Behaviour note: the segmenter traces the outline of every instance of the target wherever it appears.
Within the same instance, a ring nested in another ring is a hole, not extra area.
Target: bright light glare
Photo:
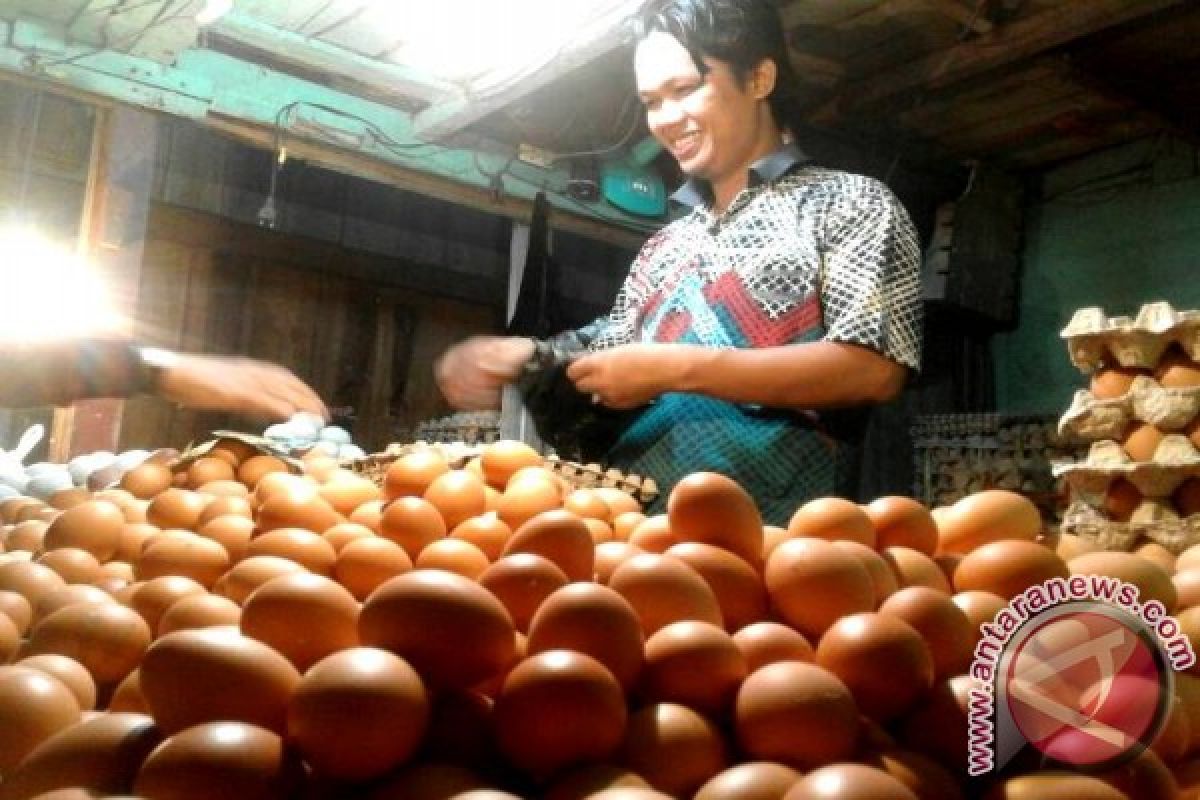
[[[370,0],[369,16],[396,32],[402,42],[394,60],[445,79],[476,82],[486,77],[488,85],[510,79],[550,62],[565,46],[584,43],[602,34],[640,7],[642,0],[441,0],[435,3],[424,0]]]
[[[197,25],[201,27],[205,27],[213,24],[231,11],[233,7],[233,0],[205,0],[204,5],[195,17]]]
[[[113,311],[104,286],[91,266],[69,249],[28,228],[14,227],[0,230],[0,256],[5,262],[2,268],[3,278],[0,282],[0,342],[21,343],[41,342],[71,337],[114,333],[120,329],[121,320]]]

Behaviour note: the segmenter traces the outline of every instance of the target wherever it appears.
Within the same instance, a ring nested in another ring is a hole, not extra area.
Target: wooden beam
[[[925,5],[950,19],[955,21],[977,34],[986,34],[991,32],[995,26],[984,14],[982,8],[987,0],[972,0],[975,7],[969,7],[958,0],[923,0]]]
[[[943,88],[987,71],[1008,65],[1123,23],[1182,4],[1188,0],[1089,0],[1085,2],[1068,1],[1051,9],[995,29],[990,33],[935,53],[884,75],[873,76],[846,87],[834,104],[818,112],[815,116],[823,124],[838,121],[848,113],[878,106],[890,99],[913,90]]]
[[[643,4],[642,0],[619,0],[607,14],[588,22],[589,32],[577,32],[580,44],[557,53],[547,62],[517,77],[506,79],[503,86],[485,89],[477,82],[468,87],[466,96],[430,107],[415,116],[415,131],[418,137],[430,141],[443,140],[461,131],[470,125],[557,80],[573,70],[610,52],[624,41],[624,25],[629,15],[636,12]]]
[[[331,74],[382,91],[391,96],[400,95],[430,103],[461,97],[461,89],[453,84],[402,66],[370,59],[333,45],[260,22],[236,11],[229,14],[212,28],[213,35],[233,42],[249,50],[269,55],[271,60]]]

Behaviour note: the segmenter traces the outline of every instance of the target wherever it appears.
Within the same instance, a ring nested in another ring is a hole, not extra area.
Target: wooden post
[[[157,146],[158,121],[150,114],[127,106],[100,110],[94,135],[92,159],[81,229],[81,251],[97,270],[118,312],[128,320],[124,333],[133,334]],[[50,445],[51,459],[64,462],[74,455],[101,450],[117,450],[124,402],[117,399],[90,399],[77,402],[73,408],[56,412]]]
[[[399,293],[385,290],[378,293],[377,298],[374,340],[368,361],[366,379],[358,405],[355,439],[370,452],[382,451],[390,441],[392,430],[391,398],[393,389],[393,373],[394,351],[396,344],[396,307]]]

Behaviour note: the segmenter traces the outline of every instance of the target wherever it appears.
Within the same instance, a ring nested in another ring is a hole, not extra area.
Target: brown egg
[[[633,689],[642,669],[644,638],[639,619],[632,606],[619,594],[611,588],[587,582],[579,582],[563,586],[552,593],[540,604],[528,627],[527,653],[533,654],[554,650],[571,650],[593,657],[607,668],[626,693]]]
[[[1200,477],[1193,477],[1183,481],[1172,495],[1172,501],[1182,517],[1189,517],[1200,512]]]
[[[415,559],[423,548],[432,542],[445,537],[447,529],[441,514],[432,504],[420,497],[403,496],[387,504],[380,519],[380,534],[403,548],[411,558]]]
[[[145,542],[162,529],[144,522],[126,522],[121,531],[118,546],[114,558],[130,563],[134,562],[141,553]]]
[[[36,562],[52,569],[69,583],[89,583],[93,581],[99,576],[100,565],[96,557],[86,550],[70,547],[65,547],[47,551],[37,558]]]
[[[733,636],[734,643],[742,653],[747,665],[747,672],[751,673],[768,664],[784,661],[797,661],[812,662],[815,657],[814,648],[803,635],[791,627],[776,622],[764,621],[754,623],[739,630]]]
[[[6,775],[3,795],[7,798],[34,798],[64,787],[86,787],[92,797],[114,795],[130,788],[145,758],[162,739],[151,717],[142,714],[126,713],[105,713],[62,730],[41,743],[11,775]]]
[[[731,707],[738,689],[748,673],[746,661],[733,639],[727,632],[708,623],[682,620],[663,627],[647,639],[645,645],[645,666],[642,673],[641,694],[645,701],[677,703],[705,714],[719,718]]]
[[[743,763],[725,770],[705,783],[694,796],[694,800],[780,800],[801,776],[799,772],[782,764],[764,761]]]
[[[1032,774],[1010,777],[997,784],[984,796],[985,800],[1128,800],[1129,796],[1097,778],[1072,772],[1048,770]]]
[[[577,515],[565,510],[556,510],[537,514],[515,530],[505,545],[503,552],[505,556],[521,553],[529,553],[542,556],[554,563],[573,581],[591,580],[594,574],[594,545],[587,527]]]
[[[295,573],[270,579],[248,596],[242,608],[239,626],[243,634],[263,642],[289,659],[300,673],[329,654],[356,646],[358,642],[357,625],[359,605],[349,591],[328,578],[309,573]]]
[[[242,722],[282,733],[285,729],[286,708],[300,675],[287,659],[269,646],[230,627],[215,627],[177,631],[161,637],[148,648],[140,667],[140,687],[160,728],[169,735],[195,725],[222,720]]]
[[[247,557],[260,556],[273,556],[288,559],[301,565],[311,572],[326,576],[331,575],[338,556],[332,546],[319,535],[311,530],[301,528],[283,527],[260,534],[251,540],[246,551]]]
[[[241,608],[235,603],[227,598],[211,594],[191,594],[180,598],[167,608],[159,618],[156,635],[161,636],[175,631],[207,627],[238,626],[241,615]]]
[[[820,666],[798,661],[780,661],[760,668],[749,675],[738,692],[735,709],[735,728],[740,747],[747,756],[754,759],[776,761],[803,770],[849,757],[855,749],[859,728],[859,713],[851,692],[837,676]]]
[[[645,552],[664,553],[674,545],[682,543],[683,539],[671,529],[669,518],[664,513],[647,517],[635,528],[629,533],[628,542]]]
[[[1075,534],[1067,533],[1060,533],[1055,548],[1056,553],[1067,563],[1076,556],[1098,551],[1102,548],[1094,542]]]
[[[612,518],[612,511],[604,500],[591,489],[575,489],[567,494],[563,500],[563,508],[583,518],[590,518],[610,522]]]
[[[807,537],[820,539],[856,541],[875,548],[877,535],[871,519],[864,510],[853,502],[837,497],[822,497],[807,502],[794,513],[788,525],[788,533],[791,538]]]
[[[298,757],[287,749],[281,737],[272,731],[238,721],[213,721],[179,732],[167,738],[148,755],[138,774],[132,789],[139,795],[166,800],[208,800],[215,797],[235,799],[282,800],[293,797],[303,781],[304,771]]]
[[[524,442],[508,440],[501,440],[485,446],[481,452],[480,465],[483,476],[488,484],[498,489],[503,489],[514,473],[526,467],[541,467],[544,459],[538,452]]]
[[[413,569],[413,562],[405,550],[391,540],[371,535],[347,543],[338,554],[334,569],[334,578],[361,602],[384,581]]]
[[[258,529],[262,531],[272,531],[283,528],[300,528],[319,534],[331,527],[345,521],[327,502],[316,493],[306,494],[305,489],[293,492],[286,491],[273,494],[258,507],[255,519]]]
[[[250,519],[254,518],[251,502],[247,496],[214,496],[198,519],[196,528],[197,533],[213,520],[225,516],[235,516]],[[240,483],[232,483],[234,485],[244,489]],[[205,494],[203,487],[197,493]]]
[[[490,561],[494,561],[503,555],[504,546],[511,536],[513,530],[494,512],[488,512],[465,520],[452,530],[451,537],[469,542],[479,548]]]
[[[40,552],[44,549],[44,542],[49,523],[41,520],[28,520],[13,526],[5,541],[5,547],[9,552],[24,551],[29,553]]]
[[[0,565],[0,591],[11,591],[21,594],[34,608],[45,594],[63,587],[67,584],[57,573],[45,566],[25,561],[12,561]]]
[[[1170,771],[1158,756],[1152,750],[1146,750],[1132,760],[1119,767],[1094,775],[1129,797],[1139,800],[1175,800],[1178,796],[1178,787]]]
[[[150,707],[141,691],[139,669],[134,669],[119,683],[113,692],[108,705],[108,713],[123,712],[150,715]]]
[[[932,556],[938,545],[938,529],[928,509],[916,500],[903,496],[885,496],[877,499],[863,507],[876,532],[876,546],[880,549],[893,546],[908,547]]]
[[[191,533],[183,533],[177,536],[161,537],[149,543],[136,562],[136,574],[139,579],[148,580],[158,577],[172,575],[189,577],[206,588],[211,588],[228,569],[231,562],[229,554],[221,544],[209,538]]]
[[[957,593],[951,596],[951,600],[966,616],[972,632],[972,652],[982,634],[980,628],[983,624],[992,622],[998,613],[1008,606],[1008,601],[1004,598],[991,592],[972,590]]]
[[[43,503],[32,498],[21,496],[6,499],[0,502],[0,522],[7,524],[12,524],[16,522],[18,515],[25,509],[29,507],[40,507]]]
[[[908,587],[894,594],[880,606],[879,612],[897,617],[910,625],[924,640],[932,657],[935,677],[946,678],[965,672],[970,667],[978,630],[950,596],[926,587]]]
[[[75,605],[110,603],[115,602],[112,596],[97,587],[84,584],[69,584],[62,588],[48,593],[42,596],[34,608],[33,621],[34,625],[57,610]]]
[[[421,497],[434,479],[450,470],[449,466],[445,458],[438,451],[430,449],[411,453],[399,458],[389,466],[385,475],[383,491],[385,503],[402,497]]]
[[[544,477],[531,476],[526,478],[515,476],[501,494],[495,510],[501,519],[514,530],[537,514],[561,508],[562,492],[553,475],[547,472]]]
[[[37,669],[17,666],[0,666],[0,730],[4,731],[0,739],[0,773],[7,777],[29,753],[56,733],[77,723],[80,719],[80,709],[74,694],[59,680]]]
[[[193,579],[183,576],[161,576],[144,582],[132,593],[129,605],[142,616],[151,631],[157,630],[162,616],[168,609],[182,598],[195,595],[202,596],[207,594],[205,587]]]
[[[248,517],[232,514],[225,514],[212,519],[202,524],[198,529],[197,534],[218,544],[225,550],[231,564],[241,561],[245,556],[255,531],[254,522]]]
[[[250,489],[254,490],[265,476],[272,473],[286,473],[290,470],[287,465],[279,459],[268,455],[254,455],[241,462],[237,469],[236,478]]]
[[[214,481],[230,481],[235,479],[236,474],[234,466],[229,464],[226,460],[214,457],[201,457],[189,465],[186,470],[186,487],[195,489]]]
[[[137,612],[116,603],[96,603],[70,606],[60,609],[39,622],[30,633],[29,654],[57,653],[74,659],[88,669],[98,685],[114,684],[137,666],[151,639],[151,629]]]
[[[875,604],[881,603],[899,588],[897,576],[889,562],[875,550],[859,542],[845,540],[833,541],[835,547],[854,556],[866,569],[870,577],[874,592]]]
[[[224,596],[236,603],[241,605],[252,592],[267,581],[277,576],[307,571],[303,566],[289,559],[276,556],[251,556],[234,565],[213,588],[214,593]]]
[[[405,661],[389,652],[372,648],[354,648],[331,654],[308,670],[297,687],[288,710],[288,737],[299,749],[305,760],[319,775],[340,780],[359,781],[376,778],[407,761],[413,755],[425,732],[430,714],[429,699],[420,677]]]
[[[720,606],[726,629],[732,632],[752,623],[767,618],[768,597],[761,577],[749,563],[727,550],[710,545],[694,542],[685,542],[673,546],[667,550],[666,555],[677,558],[690,566],[701,575],[713,591]]]
[[[1179,762],[1188,754],[1192,738],[1191,725],[1188,715],[1188,710],[1182,697],[1176,691],[1171,698],[1165,722],[1151,744],[1151,748],[1165,763],[1172,764]]]
[[[1132,460],[1136,462],[1147,462],[1152,461],[1155,453],[1165,434],[1155,426],[1149,423],[1136,422],[1131,425],[1124,435],[1122,441],[1122,447]]]
[[[33,613],[32,605],[23,595],[15,591],[0,590],[0,616],[6,616],[13,624],[18,636],[23,636],[31,624]]]
[[[1119,522],[1127,522],[1143,501],[1143,496],[1134,484],[1123,478],[1118,478],[1110,484],[1105,493],[1103,504],[1103,508],[1109,519]]]
[[[622,763],[647,780],[657,789],[675,797],[690,796],[709,780],[728,767],[729,759],[727,744],[718,728],[707,718],[684,706],[668,703],[647,705],[630,715],[627,734],[622,749]]]
[[[597,545],[595,552],[595,579],[597,583],[608,584],[612,574],[619,565],[636,554],[644,551],[628,542],[622,541],[612,541]]]
[[[475,773],[464,767],[454,765],[422,763],[403,768],[380,782],[369,795],[369,800],[446,800],[458,794],[485,787],[483,780]]]
[[[1200,568],[1193,567],[1176,572],[1171,579],[1176,591],[1177,599],[1177,610],[1183,610],[1200,605]],[[3,612],[3,599],[0,597],[0,612]]]
[[[1137,600],[1142,603],[1152,600],[1158,600],[1170,614],[1177,605],[1177,594],[1169,573],[1157,564],[1132,553],[1110,552],[1099,552],[1078,556],[1067,565],[1071,575],[1094,575],[1109,576],[1137,587],[1140,594]]]
[[[322,533],[321,537],[332,545],[338,555],[347,543],[363,538],[376,538],[375,533],[369,528],[361,524],[353,522],[344,522],[333,526]]]
[[[844,763],[827,765],[807,774],[796,783],[786,796],[787,800],[918,800],[917,795],[895,778],[884,771],[860,764]]]
[[[65,510],[92,499],[92,493],[87,488],[81,487],[71,487],[71,488],[59,490],[50,495],[47,501],[49,505],[60,510]]]
[[[100,500],[80,504],[60,514],[46,529],[42,544],[47,551],[65,547],[84,549],[89,552],[100,562],[109,560],[116,554],[126,519],[120,509],[112,503]]]
[[[236,467],[244,461],[258,454],[257,450],[251,445],[238,439],[226,438],[218,439],[208,452],[209,456],[225,460]]]
[[[868,755],[860,759],[865,764],[885,772],[897,780],[915,794],[919,800],[964,800],[964,793],[956,776],[933,759],[914,751],[889,746],[882,751]]]
[[[298,475],[285,472],[274,472],[264,475],[255,487],[251,495],[252,506],[260,506],[270,499],[282,496],[291,497],[296,504],[303,503],[319,495],[319,485],[316,480],[307,475]]]
[[[966,556],[955,571],[954,587],[957,592],[972,590],[988,591],[1010,600],[1028,588],[1054,578],[1066,578],[1070,573],[1066,565],[1054,551],[1034,542],[1013,540],[994,542],[980,547]]]
[[[381,499],[381,491],[372,481],[345,470],[339,470],[331,475],[328,480],[319,487],[319,493],[339,514],[346,515],[365,503]]]
[[[511,763],[534,776],[545,777],[565,767],[606,759],[617,751],[624,737],[627,719],[625,696],[615,678],[602,664],[589,656],[565,650],[554,650],[530,655],[509,673],[497,698],[493,717],[499,748]]]
[[[870,575],[859,559],[826,540],[814,538],[794,538],[781,543],[771,554],[767,562],[764,578],[773,608],[780,618],[810,638],[816,639],[837,619],[848,614],[874,609],[875,605],[875,589]]]
[[[546,790],[544,796],[545,800],[588,800],[609,789],[640,789],[647,790],[651,787],[643,778],[633,771],[610,764],[590,764],[568,771],[552,783]],[[654,797],[666,797],[655,792]]]
[[[1129,392],[1135,379],[1140,376],[1149,375],[1150,371],[1146,369],[1113,365],[1102,368],[1093,373],[1090,380],[1089,389],[1094,397],[1101,400],[1122,397]]]
[[[249,501],[249,490],[245,485],[236,480],[216,480],[203,484],[196,488],[197,492],[211,496],[214,504],[217,500],[223,500],[228,502],[232,508],[237,509],[241,507],[237,501]],[[206,509],[205,515],[202,515],[202,522],[211,512]],[[230,513],[229,511],[223,510],[218,513]]]
[[[477,579],[490,565],[489,559],[478,547],[464,540],[452,538],[446,538],[431,543],[423,549],[416,559],[414,566],[418,569],[438,569],[459,574],[473,580]]]
[[[96,705],[97,687],[91,675],[83,665],[73,659],[58,654],[48,653],[39,655],[30,656],[19,661],[16,665],[36,669],[61,681],[74,695],[81,711],[92,711]]]
[[[123,584],[135,581],[134,570],[131,564],[121,561],[111,561],[100,566],[99,573],[93,584],[103,588],[102,583],[118,581]]]
[[[1017,493],[999,489],[990,489],[960,499],[945,513],[939,517],[939,552],[967,553],[986,543],[1009,539],[1033,541],[1041,531],[1042,523],[1040,512],[1029,499]]]
[[[500,601],[508,612],[517,631],[526,632],[534,615],[545,599],[557,590],[567,585],[571,581],[560,567],[542,556],[526,553],[520,553],[500,558],[480,576],[479,583]]]
[[[1185,548],[1178,556],[1176,560],[1176,569],[1178,573],[1193,568],[1200,568],[1200,544],[1195,544]]]
[[[640,553],[626,560],[615,569],[610,578],[609,586],[623,596],[637,612],[645,636],[649,636],[669,623],[686,620],[698,620],[724,627],[719,604],[713,591],[698,573],[682,561],[668,556],[650,553]]]
[[[900,728],[903,741],[910,748],[933,758],[957,775],[965,773],[967,766],[967,743],[968,739],[967,716],[968,693],[975,685],[975,679],[967,675],[959,675],[944,681],[937,681],[933,688],[903,720]]]
[[[444,690],[430,698],[432,705],[424,739],[421,748],[420,760],[437,763],[441,762],[486,768],[488,764],[498,763],[499,757],[491,728],[494,699],[480,692],[473,690]]]
[[[838,676],[851,691],[860,710],[874,719],[886,722],[907,711],[932,687],[934,680],[934,664],[928,645],[914,628],[900,618],[880,613],[863,613],[841,618],[821,637],[816,650],[816,663]]]
[[[646,519],[646,515],[640,511],[628,511],[613,515],[612,525],[614,538],[619,541],[627,541],[632,533],[642,521]]]
[[[490,678],[508,667],[516,656],[515,631],[511,617],[499,600],[485,588],[462,576],[438,570],[416,570],[387,580],[366,599],[359,617],[360,642],[364,645],[386,649],[402,657],[418,670],[424,680],[437,687],[468,687]],[[463,642],[471,642],[469,649],[462,646]]]
[[[639,512],[643,510],[640,502],[630,494],[620,489],[614,487],[601,486],[592,488],[593,492],[602,499],[611,510],[614,520],[624,513]]]
[[[126,472],[121,478],[119,486],[135,497],[145,500],[150,500],[159,494],[172,487],[173,475],[170,469],[164,465],[152,463],[144,463]]]
[[[146,518],[148,522],[161,528],[177,528],[189,530],[195,529],[204,510],[212,500],[211,496],[180,488],[171,488],[159,494],[151,500],[146,512]]]
[[[1188,388],[1200,385],[1200,364],[1188,357],[1186,353],[1178,346],[1172,346],[1162,356],[1154,370],[1155,377],[1164,388]]]
[[[1161,544],[1151,541],[1144,541],[1133,550],[1133,554],[1160,567],[1169,575],[1175,572],[1176,555]]]
[[[486,506],[484,483],[476,476],[464,470],[452,470],[435,478],[424,491],[423,498],[439,511],[447,529],[452,529],[465,520],[485,512]]]
[[[673,487],[667,501],[667,512],[672,532],[682,540],[713,545],[730,551],[752,564],[760,564],[762,559],[762,520],[753,499],[739,484],[724,475],[708,472],[696,472],[685,477]]]

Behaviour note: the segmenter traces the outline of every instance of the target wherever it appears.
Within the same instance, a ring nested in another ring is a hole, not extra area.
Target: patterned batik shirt
[[[872,178],[806,165],[800,152],[790,145],[753,165],[748,185],[723,213],[715,213],[697,184],[687,184],[680,193],[700,201],[689,214],[660,230],[641,249],[609,315],[591,329],[587,347],[596,350],[632,343],[683,343],[719,348],[762,348],[825,340],[866,346],[911,369],[919,368],[921,341],[918,243],[910,218],[888,188]],[[666,393],[639,413],[608,452],[609,463],[626,471],[656,478],[665,496],[681,477],[698,470],[716,471],[735,479],[754,496],[766,521],[784,526],[797,507],[813,497],[845,492],[852,483],[861,431],[838,430],[836,413],[807,413],[728,402],[700,394]]]

